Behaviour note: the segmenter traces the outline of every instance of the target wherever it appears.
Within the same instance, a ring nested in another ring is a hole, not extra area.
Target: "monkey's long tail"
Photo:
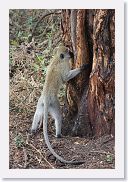
[[[43,126],[43,130],[44,138],[48,148],[53,155],[60,161],[63,163],[72,164],[77,165],[85,163],[85,161],[73,161],[75,160],[68,161],[62,158],[62,157],[55,153],[55,151],[53,150],[49,140],[47,129],[47,127],[48,123],[47,125],[48,119],[48,103],[47,102],[43,102],[45,103],[44,106],[44,113]]]

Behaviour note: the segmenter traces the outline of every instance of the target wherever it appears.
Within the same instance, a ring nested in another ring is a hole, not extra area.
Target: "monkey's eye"
[[[64,54],[61,53],[60,56],[61,60],[62,59],[64,58]]]

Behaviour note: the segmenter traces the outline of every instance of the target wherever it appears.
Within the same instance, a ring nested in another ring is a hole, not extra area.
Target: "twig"
[[[31,35],[29,39],[30,42],[32,39],[37,26],[38,26],[38,25],[42,20],[43,19],[48,16],[54,14],[61,14],[61,11],[58,11],[58,12],[55,10],[51,12],[44,13],[37,22],[33,29],[31,33]]]
[[[27,166],[27,160],[28,158],[26,152],[26,150],[23,146],[24,158],[24,162],[25,160],[24,164],[24,168],[28,167]]]
[[[30,89],[33,91],[33,90],[39,88],[36,86],[33,87],[21,88],[18,90],[13,90],[13,92],[21,92],[25,90]],[[29,95],[30,95],[30,94],[29,93]]]
[[[109,154],[113,156],[115,156],[115,155],[109,152],[105,152],[105,151],[100,150],[98,151],[91,151],[88,153],[97,153],[104,154],[108,155]]]
[[[13,26],[13,25],[17,28],[18,28],[19,31],[21,28],[21,26],[15,22],[15,21],[10,18],[9,19],[9,24]]]
[[[40,34],[34,37],[36,38],[40,38],[42,36],[43,37],[46,33],[48,26],[49,28],[49,23],[45,28],[44,31]],[[51,22],[52,21],[48,22],[51,23]]]
[[[106,144],[108,142],[113,140],[114,138],[114,136],[110,136],[112,137],[105,140],[107,141],[102,141],[104,142],[100,145]]]
[[[36,149],[36,147],[34,147],[30,142],[29,144],[27,140],[26,144],[28,145],[39,153],[41,157],[45,160],[46,163],[48,163],[48,165],[54,169],[55,168],[52,164],[48,162],[46,158],[44,157],[40,151],[41,150]]]

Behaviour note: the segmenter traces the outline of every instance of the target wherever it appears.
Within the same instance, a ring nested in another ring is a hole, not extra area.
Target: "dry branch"
[[[29,35],[29,40],[27,41],[31,42],[34,35],[34,33],[39,23],[45,18],[50,15],[56,14],[55,15],[61,14],[61,11],[59,11],[53,10],[55,11],[45,13],[40,17],[33,29],[30,36]]]

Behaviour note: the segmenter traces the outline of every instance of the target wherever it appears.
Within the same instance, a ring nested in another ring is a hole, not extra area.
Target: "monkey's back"
[[[51,62],[47,69],[45,81],[43,89],[43,93],[42,93],[44,97],[47,96],[53,97],[51,98],[57,97],[58,93],[58,92],[64,81],[64,79],[65,75],[69,72],[70,68],[70,64],[67,60],[66,62],[61,61],[55,57],[54,57]]]
[[[49,66],[48,65],[46,76],[44,85],[43,90],[43,95],[46,96],[56,97],[60,88],[61,87],[63,82],[62,79],[61,74],[61,70],[59,68],[59,63],[54,61],[53,60]]]

